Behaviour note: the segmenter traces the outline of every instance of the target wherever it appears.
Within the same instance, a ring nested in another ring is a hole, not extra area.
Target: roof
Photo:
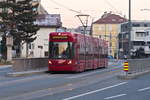
[[[94,22],[94,24],[118,24],[123,23],[127,21],[128,20],[120,16],[115,14],[107,13],[105,12],[102,16],[101,18]]]
[[[61,27],[62,25],[60,14],[40,14],[42,15],[38,15],[36,18],[36,20],[35,24],[39,25],[41,27]]]

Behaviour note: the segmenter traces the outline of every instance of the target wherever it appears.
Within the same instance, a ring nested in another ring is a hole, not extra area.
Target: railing
[[[129,69],[128,74],[140,73],[141,72],[150,71],[150,58],[148,59],[131,59],[126,61],[129,63]]]

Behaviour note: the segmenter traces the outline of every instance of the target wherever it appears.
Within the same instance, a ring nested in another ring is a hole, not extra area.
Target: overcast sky
[[[77,17],[74,16],[78,14],[78,13],[71,11],[71,10],[79,11],[80,11],[83,13],[89,14],[95,20],[101,17],[101,16],[106,10],[107,12],[111,11],[117,14],[119,14],[123,16],[126,15],[126,18],[128,18],[128,1],[130,0],[41,0],[41,2],[44,7],[50,14],[55,14],[53,13],[60,14],[61,14],[63,25],[63,26],[72,28],[77,26],[80,25],[81,25]],[[148,0],[131,0],[132,2],[132,19],[137,20],[150,20],[150,11],[142,11],[139,9],[150,9],[150,1]]]

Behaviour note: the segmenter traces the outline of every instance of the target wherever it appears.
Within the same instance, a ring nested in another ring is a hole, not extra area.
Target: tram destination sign
[[[52,39],[67,39],[69,37],[61,35],[56,35],[58,36],[52,36]]]

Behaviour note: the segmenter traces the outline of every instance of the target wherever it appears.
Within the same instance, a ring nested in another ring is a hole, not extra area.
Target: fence
[[[129,63],[129,69],[128,73],[131,74],[143,72],[148,71],[150,71],[150,59],[130,59],[126,61]]]

